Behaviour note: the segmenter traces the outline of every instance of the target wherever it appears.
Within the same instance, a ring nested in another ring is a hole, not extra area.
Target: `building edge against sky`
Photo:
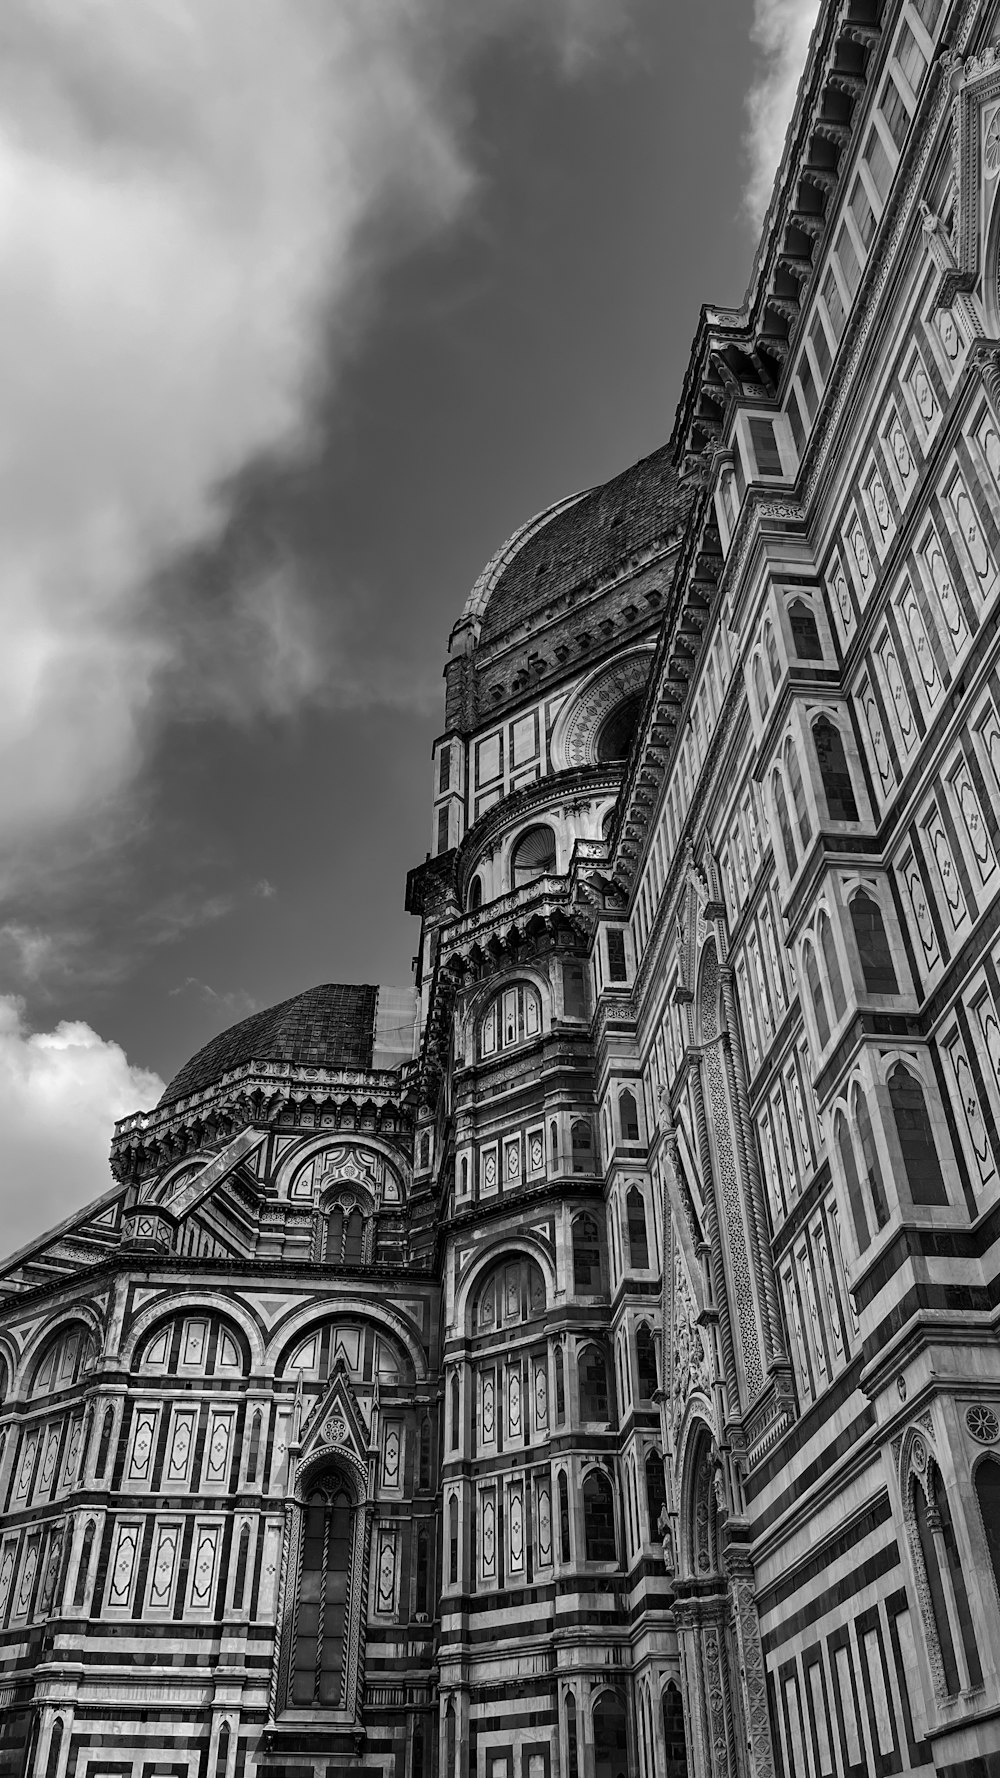
[[[1000,643],[1000,66],[997,5],[975,0],[827,0],[819,21],[744,308],[702,311],[671,440],[642,463],[527,522],[485,567],[450,637],[444,730],[434,749],[431,848],[405,889],[421,931],[414,989],[315,986],[223,1033],[184,1066],[157,1107],[117,1126],[107,1195],[8,1262],[0,1278],[0,1767],[55,1778],[625,1778],[858,1778],[895,1773],[980,1778],[1000,1771]]]

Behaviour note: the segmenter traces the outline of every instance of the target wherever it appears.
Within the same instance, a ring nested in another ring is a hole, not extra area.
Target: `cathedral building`
[[[312,987],[222,1033],[181,1069],[157,1106],[117,1125],[106,1194],[6,1263],[0,1282],[0,1778],[997,1778],[1000,1766],[1000,239],[1000,5],[979,0],[824,0],[743,308],[702,310],[670,440],[646,460],[523,524],[480,574],[449,639],[443,733],[434,748],[429,850],[405,886],[421,937],[413,985]]]

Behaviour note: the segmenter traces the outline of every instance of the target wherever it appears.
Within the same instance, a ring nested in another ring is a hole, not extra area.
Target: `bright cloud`
[[[121,1046],[103,1039],[84,1022],[61,1022],[51,1032],[31,1032],[26,1025],[22,1003],[11,996],[0,996],[0,1176],[3,1182],[3,1219],[0,1231],[0,1253],[8,1254],[102,1193],[113,1183],[107,1161],[115,1119],[155,1103],[164,1089],[158,1075],[130,1064]]]
[[[748,128],[746,140],[749,163],[749,175],[745,196],[748,210],[755,222],[760,223],[768,206],[812,32],[819,10],[820,0],[755,0],[752,38],[762,57],[762,67],[747,97]]]
[[[226,485],[253,461],[309,448],[310,397],[362,326],[362,289],[385,254],[453,221],[475,185],[464,147],[463,69],[486,36],[515,29],[543,33],[558,64],[572,73],[624,17],[620,0],[321,0],[7,0],[0,78],[0,831],[11,844],[49,834],[112,803],[136,772],[158,717],[191,698],[241,720],[294,707],[331,678],[305,602],[281,564],[257,565],[211,597],[196,597],[171,565],[219,536],[227,518]]]

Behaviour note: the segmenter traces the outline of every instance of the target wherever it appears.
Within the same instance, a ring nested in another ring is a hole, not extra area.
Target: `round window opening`
[[[597,745],[597,763],[621,763],[627,760],[641,711],[642,696],[637,694],[628,698],[616,708],[606,720],[600,732]]]

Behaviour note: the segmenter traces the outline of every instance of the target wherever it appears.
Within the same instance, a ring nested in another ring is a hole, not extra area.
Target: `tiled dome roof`
[[[230,1071],[250,1061],[280,1061],[311,1066],[365,1070],[373,1066],[379,988],[369,985],[321,984],[244,1019],[215,1037],[191,1058],[171,1080],[160,1101],[162,1105],[206,1089]]]
[[[495,642],[513,623],[520,623],[559,594],[568,593],[585,581],[615,568],[684,518],[690,495],[680,491],[669,447],[663,447],[604,484],[557,506],[526,528],[522,542],[518,533],[496,557],[492,585],[479,590],[482,617],[479,646]]]

